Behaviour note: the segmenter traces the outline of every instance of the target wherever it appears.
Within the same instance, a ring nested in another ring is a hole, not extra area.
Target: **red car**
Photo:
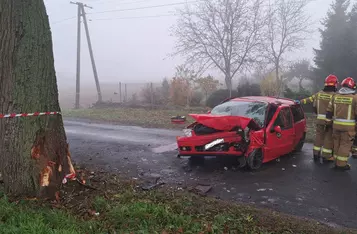
[[[231,156],[236,157],[240,168],[247,166],[251,169],[256,169],[260,168],[262,164],[270,161],[295,151],[299,151],[303,148],[306,132],[306,119],[302,107],[297,103],[290,99],[260,96],[247,97],[235,98],[227,100],[213,108],[208,114],[189,114],[196,121],[184,130],[184,136],[177,137],[177,141],[179,153],[178,157],[189,156],[191,160],[198,159],[202,159],[206,156]]]

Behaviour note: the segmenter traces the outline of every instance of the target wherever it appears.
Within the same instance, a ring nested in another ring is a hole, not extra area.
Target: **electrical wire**
[[[163,7],[170,6],[180,5],[188,3],[195,3],[200,1],[195,0],[197,1],[193,1],[187,2],[189,1],[174,3],[169,4],[155,5],[143,7],[131,8],[124,9],[110,10],[106,11],[96,12],[86,13],[89,14],[99,14],[113,12],[117,12],[130,11],[134,10],[147,9]],[[199,0],[201,1],[203,0]]]
[[[76,18],[77,18],[77,16],[73,16],[73,17],[68,18],[58,21],[57,21],[53,23],[52,24],[52,25],[56,24],[69,20]]]
[[[204,0],[197,0],[195,1],[190,1],[180,2],[168,4],[154,5],[143,7],[130,8],[122,9],[112,10],[97,12],[86,13],[87,15],[98,14],[114,12],[122,12],[135,10],[146,9],[156,8],[170,6],[180,5],[190,3],[196,3],[202,1],[206,1]],[[157,15],[159,16],[155,16],[129,17],[113,18],[103,19],[92,19],[92,21],[95,20],[104,20],[127,19],[146,18],[151,18],[168,16],[170,15]],[[75,16],[73,17],[61,20],[54,23],[52,24],[62,23],[60,22],[66,21],[77,17]],[[295,2],[303,2],[303,0],[298,0],[296,1],[292,1]],[[272,6],[277,4],[271,4],[269,5],[262,5],[265,6]],[[313,0],[311,1],[315,1],[317,0]]]
[[[146,16],[130,17],[125,17],[115,18],[111,18],[95,19],[91,19],[91,21],[102,20],[114,20],[131,19],[137,19],[152,18],[156,18],[165,17],[172,16],[176,16],[176,14],[161,14],[163,15],[158,15]]]

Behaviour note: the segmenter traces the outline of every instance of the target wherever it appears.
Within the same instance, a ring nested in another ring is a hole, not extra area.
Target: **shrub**
[[[229,98],[229,90],[227,89],[221,89],[212,93],[209,97],[206,102],[206,105],[211,108],[212,108],[219,104],[226,99]],[[238,92],[234,90],[232,90],[232,97],[238,97]]]

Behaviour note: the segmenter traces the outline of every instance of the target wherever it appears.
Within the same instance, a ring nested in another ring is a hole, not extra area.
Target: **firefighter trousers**
[[[346,131],[333,130],[333,131],[334,151],[333,149],[335,161],[337,167],[344,167],[348,164],[347,163],[352,145],[353,145],[354,137],[354,133]]]
[[[315,129],[316,135],[314,145],[313,152],[315,156],[320,156],[320,153],[322,152],[321,156],[325,158],[326,159],[330,159],[333,155],[333,139],[332,135],[333,131],[332,130],[332,126],[326,126],[321,124],[317,124],[316,127],[316,131]]]
[[[355,137],[351,151],[353,156],[356,157],[357,157],[357,137]]]

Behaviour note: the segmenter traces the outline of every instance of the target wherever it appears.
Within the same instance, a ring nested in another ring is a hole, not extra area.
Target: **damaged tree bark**
[[[7,0],[0,2],[0,114],[45,112],[50,111],[60,111],[52,45],[51,31],[48,18],[43,0]],[[54,116],[33,117],[0,119],[0,173],[2,174],[6,193],[13,196],[33,196],[53,199],[61,184],[64,177],[74,171],[70,160],[62,118],[59,114]]]

